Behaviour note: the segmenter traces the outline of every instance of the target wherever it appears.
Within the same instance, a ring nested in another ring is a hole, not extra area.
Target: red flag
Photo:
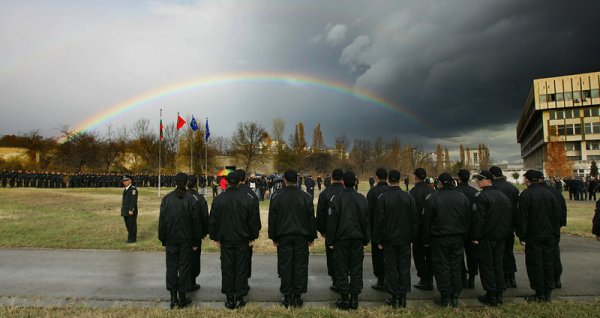
[[[177,130],[178,130],[183,127],[186,123],[186,122],[178,113],[177,126]]]

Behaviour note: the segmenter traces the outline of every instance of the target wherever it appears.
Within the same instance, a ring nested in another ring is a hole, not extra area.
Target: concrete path
[[[116,304],[138,306],[164,306],[168,299],[168,293],[165,288],[165,258],[163,253],[145,252],[75,250],[0,249],[0,305],[58,305],[80,303],[95,306],[112,306]],[[597,299],[600,294],[600,242],[569,236],[563,236],[561,245],[564,270],[563,279],[563,289],[554,291],[556,298],[591,300]],[[249,301],[261,304],[272,304],[280,300],[279,281],[276,274],[276,256],[255,254],[253,260],[253,272],[250,280],[251,290],[248,297]],[[202,289],[190,295],[196,304],[220,307],[224,298],[220,291],[221,281],[219,254],[202,254],[202,272],[199,279]],[[330,280],[327,275],[324,255],[310,255],[308,293],[304,296],[307,304],[317,306],[330,305],[338,295],[329,290]],[[380,305],[389,295],[369,288],[375,281],[372,271],[370,255],[366,255],[364,263],[364,289],[360,297],[363,305]],[[525,269],[523,253],[517,253],[517,278],[518,288],[507,290],[506,302],[522,302],[522,296],[532,293],[529,287]],[[438,296],[437,292],[424,292],[413,288],[408,297],[414,304],[429,304],[433,298]],[[465,290],[461,296],[462,304],[477,305],[476,296],[483,293],[478,277],[475,290]],[[412,271],[413,284],[417,281],[414,265]]]

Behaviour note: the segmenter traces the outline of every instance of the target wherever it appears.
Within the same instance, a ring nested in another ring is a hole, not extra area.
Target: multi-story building
[[[559,136],[560,140],[565,142],[568,160],[573,161],[574,175],[583,175],[589,173],[590,164],[592,160],[600,161],[600,72],[589,73],[548,78],[535,79],[531,88],[517,126],[517,140],[521,146],[521,155],[526,169],[544,169],[546,145],[553,136]]]

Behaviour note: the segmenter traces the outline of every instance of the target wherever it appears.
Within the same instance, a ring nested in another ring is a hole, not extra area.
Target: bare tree
[[[117,159],[124,153],[126,140],[124,139],[119,139],[124,135],[117,136],[113,130],[111,125],[109,125],[107,130],[106,137],[101,140],[100,145],[100,150],[99,154],[98,154],[103,165],[103,169],[105,173],[109,173],[111,166],[116,163]]]
[[[361,171],[361,175],[364,175],[365,168],[367,168],[367,165],[372,155],[373,146],[370,140],[364,139],[354,139],[354,143],[350,153],[350,157],[357,167]]]
[[[336,137],[335,142],[335,146],[337,157],[341,160],[346,160],[350,143],[348,139],[345,134],[340,136]]]
[[[285,133],[285,128],[286,124],[284,120],[282,118],[278,117],[277,118],[273,119],[272,126],[272,136],[273,140],[277,142],[280,147],[283,142],[283,137]]]
[[[311,150],[314,153],[318,153],[322,152],[325,148],[325,144],[323,138],[322,132],[319,124],[318,123],[313,132],[313,138]]]
[[[385,143],[384,139],[380,136],[375,139],[375,140],[372,145],[371,162],[372,162],[371,166],[375,169],[384,165],[383,160],[385,156]]]
[[[386,143],[386,162],[388,166],[400,171],[402,163],[402,152],[401,143],[398,138],[394,138]]]
[[[238,124],[236,131],[233,136],[233,147],[236,153],[242,156],[246,172],[251,170],[249,170],[254,162],[259,162],[263,159],[261,155],[263,151],[263,142],[268,136],[266,130],[258,124],[254,122],[244,122]]]

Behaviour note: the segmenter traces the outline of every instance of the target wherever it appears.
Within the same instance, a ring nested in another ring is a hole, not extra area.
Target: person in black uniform
[[[557,201],[559,207],[561,212],[560,215],[560,227],[566,226],[567,222],[567,207],[566,202],[563,195],[561,191],[549,185],[542,178],[539,182],[542,186],[549,190],[554,196]],[[563,270],[560,254],[560,231],[559,231],[556,242],[556,248],[554,256],[554,260],[555,282],[557,290],[562,288],[561,277]]]
[[[386,169],[380,168],[376,170],[377,182],[376,186],[371,185],[371,188],[366,196],[368,203],[369,216],[371,227],[371,233],[373,233],[375,224],[374,220],[376,213],[376,207],[379,196],[389,189],[387,182],[388,173]],[[374,274],[377,279],[377,283],[371,287],[376,290],[381,291],[386,291],[384,256],[384,251],[378,248],[380,242],[376,240],[372,240],[371,244],[372,248],[372,259]]]
[[[535,295],[528,296],[525,300],[539,302],[551,300],[551,292],[556,286],[554,267],[554,261],[557,238],[560,232],[560,208],[553,194],[548,190],[538,183],[542,178],[542,173],[534,170],[528,170],[524,175],[524,181],[528,188],[522,192],[519,198],[519,203],[517,215],[517,234],[521,243],[525,248],[525,261],[531,288],[535,290]]]
[[[472,209],[469,199],[462,193],[455,190],[454,181],[451,175],[443,172],[438,178],[439,191],[430,194],[426,200],[422,221],[422,239],[426,247],[431,245],[432,265],[438,289],[442,297],[435,303],[445,307],[449,306],[458,307],[458,298],[463,289],[462,280],[462,262],[464,250],[464,240],[468,233]]]
[[[375,178],[372,176],[370,176],[369,180],[369,184],[370,188],[373,188],[375,183]]]
[[[486,294],[478,297],[479,301],[490,306],[496,306],[502,303],[503,293],[506,288],[506,282],[503,269],[504,241],[508,233],[512,232],[512,210],[511,203],[507,196],[492,186],[492,181],[494,177],[489,171],[484,170],[475,176],[478,186],[483,190],[475,194],[473,209],[474,214],[472,220],[471,240],[476,247],[478,252],[481,275],[481,282]]]
[[[391,170],[388,177],[389,183],[389,189],[378,196],[375,212],[373,231],[373,241],[378,242],[377,249],[384,252],[385,258],[385,273],[387,288],[392,297],[386,301],[386,304],[395,308],[401,308],[406,307],[406,295],[411,289],[410,267],[411,263],[411,242],[418,236],[419,216],[414,198],[400,188],[400,172],[396,170]]]
[[[332,178],[333,180],[330,186],[320,193],[318,200],[316,215],[317,229],[325,239],[327,231],[327,221],[329,208],[332,197],[342,192],[344,188],[342,179],[343,177],[343,171],[340,169],[335,169],[332,173]],[[333,250],[326,247],[326,255],[328,275],[332,278],[332,285],[330,289],[338,293],[337,285],[335,281],[335,270],[334,272],[335,265],[333,261]]]
[[[180,308],[187,307],[192,301],[187,297],[186,292],[190,290],[191,277],[192,253],[199,249],[204,232],[202,228],[201,219],[197,206],[197,199],[192,195],[186,192],[188,177],[185,173],[178,173],[175,178],[177,188],[162,199],[160,208],[158,237],[165,249],[166,255],[166,286],[171,295],[170,307],[174,308],[177,304]]]
[[[5,168],[1,174],[1,178],[2,186],[4,188],[6,188],[8,179],[8,173],[6,169]]]
[[[407,193],[409,190],[409,178],[407,175],[404,179],[404,183],[406,188]]]
[[[419,238],[413,243],[412,247],[413,257],[418,276],[421,280],[413,287],[423,290],[433,290],[433,274],[431,260],[431,248],[424,245],[419,234]],[[415,200],[419,214],[419,222],[421,219],[425,203],[426,197],[434,191],[424,182],[427,177],[425,169],[421,168],[417,168],[414,172],[415,180],[414,188],[410,190],[410,194]]]
[[[261,226],[260,215],[256,206],[256,200],[248,193],[238,187],[240,180],[238,172],[231,172],[226,177],[229,187],[212,201],[209,225],[210,238],[220,247],[221,257],[222,285],[222,293],[226,295],[225,308],[232,309],[243,307],[246,303],[244,297],[248,292],[248,262],[249,248],[258,237]]]
[[[309,175],[306,179],[305,182],[306,192],[312,197],[310,198],[314,198],[315,181],[313,180],[312,176]]]
[[[513,185],[507,181],[501,169],[497,166],[493,166],[488,170],[494,175],[493,186],[504,193],[508,197],[511,202],[513,214],[512,218],[513,222],[513,229],[507,237],[506,241],[505,241],[504,269],[506,284],[508,288],[516,288],[517,286],[515,275],[517,271],[516,261],[514,255],[514,242],[515,238],[514,233],[516,224],[515,223],[517,219],[516,215],[519,197],[519,190]]]
[[[255,192],[251,189],[247,183],[247,179],[245,170],[241,169],[236,170],[236,171],[240,178],[239,186],[238,184],[239,189],[247,193],[251,196],[256,200],[255,204],[255,208],[259,210],[255,213],[259,213],[260,216],[259,199]],[[250,246],[248,250],[249,251],[248,256],[248,278],[251,278],[252,266],[253,246]]]
[[[476,247],[468,236],[465,239],[464,245],[466,260],[466,265],[463,259],[463,288],[473,290],[476,276],[478,273],[478,267],[477,260],[478,256],[476,253]],[[469,185],[470,173],[467,169],[461,169],[458,173],[459,182],[456,188],[456,190],[465,194],[472,204],[475,196],[478,192],[477,190]]]
[[[600,201],[596,201],[595,210],[594,216],[592,220],[592,234],[596,236],[597,241],[600,241]]]
[[[343,191],[331,199],[328,218],[326,241],[327,248],[333,249],[333,257],[335,265],[335,280],[341,296],[335,303],[339,309],[358,309],[358,296],[361,292],[363,287],[363,270],[364,248],[370,241],[371,231],[369,222],[368,203],[365,197],[354,189],[356,178],[353,172],[348,171],[344,173],[343,180],[345,187]]]
[[[135,243],[137,238],[137,225],[138,207],[137,203],[138,195],[138,191],[136,187],[132,185],[132,181],[131,176],[125,175],[122,180],[122,185],[125,187],[122,198],[121,212],[121,216],[124,218],[124,222],[128,233],[127,243]]]
[[[325,188],[327,188],[331,185],[332,181],[330,180],[332,179],[328,174],[325,178],[324,183]]]
[[[190,176],[188,182],[188,193],[194,197],[195,201],[195,209],[200,221],[201,238],[204,239],[208,233],[208,206],[204,196],[198,192],[198,179],[194,176]],[[192,243],[198,248],[192,252],[191,275],[191,283],[190,292],[198,290],[200,286],[196,281],[201,271],[201,252],[202,240]]]
[[[297,307],[302,306],[303,302],[301,295],[307,292],[309,252],[309,248],[317,237],[316,224],[313,201],[312,197],[295,186],[298,176],[297,171],[289,170],[284,173],[285,187],[275,193],[270,202],[268,221],[268,235],[277,249],[278,269],[281,279],[280,291],[283,295],[282,303],[286,308],[290,306]]]
[[[323,180],[321,176],[319,175],[317,178],[317,186],[319,191],[321,191],[322,187],[322,184]]]

